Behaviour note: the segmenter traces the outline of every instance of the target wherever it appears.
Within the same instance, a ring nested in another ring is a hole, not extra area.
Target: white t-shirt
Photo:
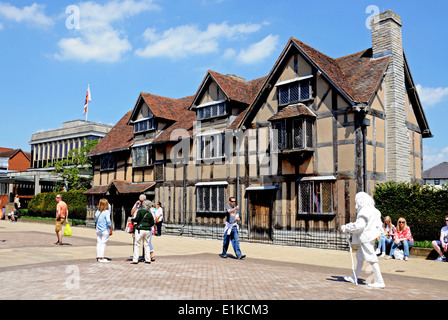
[[[447,243],[448,243],[448,226],[444,226],[441,230],[441,237],[445,238],[444,239],[444,242]]]

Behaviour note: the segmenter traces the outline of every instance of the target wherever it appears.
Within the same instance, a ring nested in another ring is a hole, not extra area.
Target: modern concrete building
[[[53,168],[52,164],[68,157],[69,152],[82,146],[85,140],[90,141],[103,138],[109,132],[113,126],[105,124],[81,120],[73,120],[62,123],[62,128],[40,131],[33,134],[29,143],[31,146],[31,154],[28,154],[28,170],[13,170],[13,166],[0,177],[0,190],[3,196],[11,201],[17,193],[25,207],[28,201],[40,192],[53,191],[59,179],[57,176],[52,175]],[[4,167],[5,161],[0,160],[0,166]]]
[[[110,130],[113,126],[99,123],[81,120],[65,121],[61,128],[37,132],[33,134],[29,143],[31,146],[31,170],[52,171],[52,164],[60,160],[67,158],[70,151],[83,146],[85,140],[90,141],[103,138]]]

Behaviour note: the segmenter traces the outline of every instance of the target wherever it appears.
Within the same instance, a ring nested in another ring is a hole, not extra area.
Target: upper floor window
[[[151,145],[143,145],[145,146],[141,146],[135,147],[133,149],[133,166],[136,167],[148,166],[154,163],[154,159],[152,147]]]
[[[147,119],[138,120],[134,122],[134,133],[137,133],[152,130],[156,129],[155,124],[154,118],[145,118]]]
[[[111,154],[110,154],[102,157],[100,163],[101,167],[101,171],[108,170],[114,170],[116,161],[115,160],[115,156]]]
[[[310,78],[313,76],[308,76],[304,77],[296,78],[295,79],[282,82],[277,84],[278,90],[278,101],[279,105],[284,105],[298,102],[303,101],[310,99],[310,85],[311,83]]]
[[[293,118],[291,119],[285,119],[281,121],[273,122],[273,126],[274,132],[273,131],[274,142],[276,148],[273,150],[296,149],[313,149],[313,124],[314,120],[307,118]]]
[[[197,107],[197,119],[200,120],[215,117],[222,116],[227,114],[226,108],[226,104],[222,99],[221,102],[212,104],[206,104]]]
[[[210,134],[199,136],[197,138],[197,146],[198,154],[197,152],[198,159],[213,159],[220,158],[224,157],[225,153],[224,149],[225,147],[225,135],[224,131],[219,133]]]

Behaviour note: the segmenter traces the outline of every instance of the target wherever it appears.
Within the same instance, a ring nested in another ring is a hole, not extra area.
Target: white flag
[[[86,95],[84,108],[83,115],[86,114],[87,114],[88,109],[88,105],[91,100],[90,85],[88,85],[87,93]]]

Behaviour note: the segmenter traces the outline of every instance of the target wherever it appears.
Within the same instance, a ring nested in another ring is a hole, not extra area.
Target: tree
[[[93,177],[92,162],[91,158],[86,156],[97,144],[100,140],[95,140],[89,141],[84,138],[84,142],[80,148],[69,151],[67,158],[58,161],[53,164],[54,169],[51,174],[60,176],[63,180],[63,184],[67,185],[69,190],[86,190],[90,188]],[[62,189],[63,185],[59,185],[57,189]],[[52,165],[50,163],[47,167]]]

